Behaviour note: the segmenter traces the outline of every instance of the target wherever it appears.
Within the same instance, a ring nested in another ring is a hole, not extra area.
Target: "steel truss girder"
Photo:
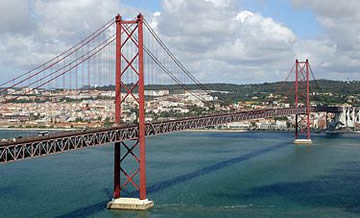
[[[15,142],[10,142],[0,146],[0,163],[10,162],[38,157],[91,147],[128,140],[137,140],[139,133],[137,125],[132,125],[102,129],[96,129],[84,132],[80,131],[74,132],[68,132],[45,136],[26,137]],[[204,128],[233,122],[264,118],[292,115],[293,114],[301,114],[305,113],[305,107],[294,107],[292,108],[272,109],[253,111],[228,113],[224,114],[217,114],[200,117],[180,119],[162,122],[146,123],[145,128],[145,135],[150,136],[164,134],[191,129]],[[311,107],[310,112],[321,112],[340,113],[343,108],[333,107]]]

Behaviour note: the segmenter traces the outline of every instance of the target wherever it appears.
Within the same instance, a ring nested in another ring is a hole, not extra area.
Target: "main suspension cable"
[[[79,42],[75,45],[55,57],[44,63],[36,67],[31,70],[8,81],[1,84],[0,85],[0,89],[2,86],[3,88],[0,91],[1,92],[3,92],[14,87],[31,78],[37,75],[53,66],[72,54],[87,44],[92,40],[105,31],[114,24],[114,18],[110,20],[105,24],[99,28],[94,32],[84,39]],[[4,86],[21,78],[37,70],[43,68],[41,67],[45,67],[45,68],[34,74],[27,77],[27,78],[23,79],[19,82],[17,82],[11,86],[10,87],[3,87]],[[67,54],[67,55],[48,66],[46,68],[46,65],[47,65],[65,54]],[[75,48],[79,46],[81,46],[79,48],[75,49]],[[76,49],[73,51],[71,50]]]

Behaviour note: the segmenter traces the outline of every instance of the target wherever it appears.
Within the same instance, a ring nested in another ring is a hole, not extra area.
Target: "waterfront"
[[[51,217],[55,216],[126,217],[220,217],[252,216],[265,217],[330,217],[358,216],[360,212],[360,185],[357,181],[360,177],[360,163],[358,154],[360,150],[359,135],[347,135],[329,136],[317,134],[313,136],[313,146],[296,146],[291,144],[293,133],[186,132],[168,135],[151,137],[147,141],[148,180],[149,198],[155,201],[155,208],[145,212],[111,211],[104,209],[107,201],[111,198],[112,186],[112,178],[113,150],[111,145],[93,148],[57,155],[0,165],[0,205],[1,217]],[[0,131],[0,137],[13,137],[17,135],[35,134],[38,132]]]

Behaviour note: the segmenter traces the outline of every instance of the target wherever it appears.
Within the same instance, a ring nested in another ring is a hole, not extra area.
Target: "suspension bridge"
[[[0,163],[7,163],[98,146],[114,142],[114,183],[113,200],[108,204],[108,208],[124,209],[146,209],[153,206],[153,202],[147,200],[146,187],[146,137],[154,135],[164,134],[191,129],[211,127],[233,122],[264,118],[295,115],[296,120],[295,143],[311,143],[310,120],[311,113],[322,112],[340,114],[344,109],[340,107],[332,107],[311,105],[310,98],[310,78],[312,71],[308,60],[304,61],[296,61],[289,75],[295,77],[294,86],[295,103],[290,107],[240,111],[227,105],[227,111],[214,111],[196,116],[184,117],[172,120],[150,121],[145,120],[147,115],[145,94],[145,87],[152,85],[175,85],[207,107],[216,102],[223,103],[221,99],[208,100],[202,95],[189,88],[187,84],[192,84],[198,89],[212,97],[212,92],[205,87],[179,60],[165,44],[144,17],[140,14],[133,19],[127,20],[118,15],[94,32],[69,49],[48,61],[27,72],[0,84],[1,101],[3,105],[11,105],[19,101],[25,96],[31,96],[35,90],[41,90],[46,93],[45,100],[50,122],[57,122],[60,108],[54,107],[52,103],[57,102],[56,90],[63,90],[75,99],[83,92],[92,87],[115,87],[113,99],[115,103],[112,113],[114,125],[106,128],[95,128],[46,134],[37,136],[17,138],[0,143]],[[133,189],[139,194],[139,199],[132,199],[124,198],[121,192],[126,189]],[[122,114],[130,110],[135,111],[136,116],[135,123],[128,123]],[[136,161],[136,167],[127,165],[127,160],[131,158]],[[186,100],[185,98],[176,101]]]

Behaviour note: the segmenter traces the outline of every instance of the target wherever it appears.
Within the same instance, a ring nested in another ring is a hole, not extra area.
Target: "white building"
[[[281,120],[276,120],[276,124],[274,125],[276,125],[276,129],[286,129],[287,127],[287,121]]]
[[[144,90],[144,95],[147,96],[163,96],[168,95],[170,94],[169,90]]]
[[[250,127],[250,123],[248,122],[234,122],[226,124],[227,128],[240,129],[249,129]]]

